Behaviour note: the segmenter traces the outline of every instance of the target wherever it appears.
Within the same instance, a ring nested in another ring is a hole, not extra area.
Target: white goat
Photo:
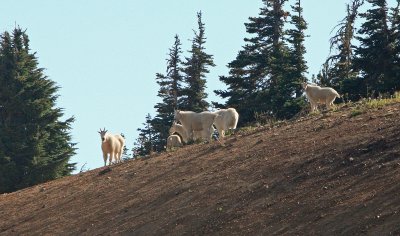
[[[190,111],[185,111],[175,110],[175,121],[179,121],[182,125],[186,134],[187,139],[193,138],[194,132],[199,132],[202,138],[207,141],[211,141],[211,136],[214,129],[212,127],[216,117],[218,116],[218,114],[206,111],[205,112],[197,113]]]
[[[97,132],[101,135],[101,139],[102,141],[101,145],[102,153],[103,151],[104,166],[106,166],[108,157],[109,154],[109,165],[111,165],[114,159],[117,163],[121,162],[121,158],[124,146],[125,146],[125,140],[120,134],[114,135],[106,132],[108,131],[104,129]]]
[[[167,150],[171,150],[174,147],[182,147],[183,145],[181,141],[181,137],[180,139],[179,135],[170,135],[167,139],[167,143],[166,148]]]
[[[183,126],[179,124],[174,121],[170,129],[169,130],[169,134],[172,135],[176,133],[177,133],[182,137],[182,141],[185,143],[188,143],[189,139],[188,132]]]
[[[239,115],[235,109],[233,108],[230,108],[226,109],[221,109],[213,113],[219,114],[218,115],[215,120],[214,124],[216,127],[218,131],[220,137],[220,141],[223,142],[223,139],[225,135],[225,132],[229,130],[230,129],[236,129],[237,123],[238,123]]]
[[[302,85],[303,88],[311,105],[311,112],[312,112],[317,109],[317,105],[320,104],[325,104],[328,110],[330,107],[333,103],[336,98],[336,97],[340,98],[340,95],[333,88],[327,87],[322,87],[314,85],[311,85],[304,82]]]
[[[197,140],[202,138],[201,134],[202,135],[201,131],[193,131],[193,137],[189,137],[188,135],[188,131],[180,124],[179,124],[174,121],[170,129],[169,130],[169,134],[172,135],[176,133],[181,137],[182,137],[182,141],[187,144],[190,139]],[[211,128],[212,132],[213,134],[215,130],[213,126]]]

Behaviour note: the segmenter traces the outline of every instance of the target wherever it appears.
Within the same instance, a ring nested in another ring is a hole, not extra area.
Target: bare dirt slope
[[[226,147],[222,147],[217,143],[192,145],[173,152],[154,155],[149,158],[130,161],[108,168],[101,168],[36,186],[13,193],[0,195],[0,235],[61,235],[108,235],[112,234],[143,235],[315,235],[400,234],[400,103],[352,117],[350,108],[323,115],[310,116],[294,122],[285,123],[273,128],[264,126],[253,130],[242,131],[228,138]]]

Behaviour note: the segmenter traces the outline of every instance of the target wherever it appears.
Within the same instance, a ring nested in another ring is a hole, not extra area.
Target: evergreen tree
[[[316,84],[320,86],[329,86],[331,80],[332,74],[332,70],[327,60],[322,66],[321,70],[319,72],[316,77],[314,75],[313,77],[311,81],[311,82]]]
[[[307,24],[303,16],[303,10],[301,6],[301,1],[297,0],[295,5],[291,6],[292,11],[290,24],[294,27],[287,31],[288,42],[290,46],[287,61],[289,64],[286,68],[282,68],[284,77],[281,82],[280,90],[284,91],[282,99],[285,103],[276,105],[282,105],[278,113],[278,117],[289,118],[298,113],[305,105],[301,83],[307,80],[305,74],[308,68],[304,57],[306,50],[304,45],[305,37],[304,31],[307,29]]]
[[[198,21],[198,31],[194,31],[195,36],[192,42],[191,50],[189,52],[191,57],[187,57],[183,64],[184,66],[183,70],[185,81],[187,86],[183,92],[184,97],[181,106],[182,110],[189,110],[197,112],[200,112],[208,109],[209,103],[205,100],[207,97],[207,93],[205,92],[206,84],[206,74],[209,73],[208,67],[214,67],[213,56],[205,52],[205,45],[206,41],[205,34],[205,26],[202,20],[202,13],[198,11],[197,15]]]
[[[156,137],[157,133],[155,132],[154,128],[151,123],[152,123],[152,118],[150,114],[147,114],[145,118],[146,119],[145,123],[143,123],[144,128],[138,128],[137,131],[140,131],[139,136],[134,144],[135,146],[133,149],[134,155],[135,157],[140,156],[144,156],[150,154],[154,152],[154,144]]]
[[[155,106],[157,114],[151,123],[154,129],[157,134],[154,141],[154,147],[155,151],[159,151],[164,150],[164,146],[166,146],[166,141],[169,134],[169,129],[172,123],[174,115],[174,110],[178,108],[180,103],[182,102],[182,89],[183,77],[181,74],[181,63],[180,54],[182,53],[181,48],[181,43],[178,35],[176,35],[174,44],[169,51],[169,57],[167,60],[167,72],[166,76],[160,73],[156,74],[156,80],[160,87],[158,94],[159,97],[162,98],[162,102],[156,104]]]
[[[288,30],[289,42],[292,45],[291,50],[291,62],[293,69],[293,77],[298,79],[293,82],[295,83],[294,88],[296,98],[300,97],[303,93],[301,88],[298,84],[302,82],[306,81],[305,73],[307,72],[308,68],[304,56],[306,52],[306,49],[304,45],[305,37],[304,31],[307,29],[307,24],[302,14],[304,9],[301,6],[301,1],[297,0],[295,5],[291,7],[293,12],[290,23],[296,28]]]
[[[400,80],[395,78],[396,72],[395,67],[396,57],[395,46],[395,33],[391,29],[389,21],[387,4],[386,0],[366,0],[373,6],[365,12],[359,15],[365,20],[358,32],[361,35],[356,38],[360,41],[360,46],[356,48],[357,57],[355,59],[356,68],[360,70],[364,85],[364,89],[361,93],[362,96],[372,96],[376,97],[379,93],[393,92],[394,90],[399,88],[399,84]]]
[[[269,0],[272,7],[271,15],[272,19],[272,33],[271,37],[272,41],[272,46],[271,50],[269,67],[270,71],[269,78],[270,81],[268,89],[262,91],[258,103],[264,102],[267,113],[271,115],[272,117],[280,119],[285,118],[284,111],[286,102],[290,99],[291,93],[289,89],[291,81],[287,81],[290,77],[290,71],[293,69],[290,64],[290,50],[285,41],[284,23],[288,14],[283,10],[283,6],[286,0]]]
[[[394,71],[395,76],[395,80],[400,80],[400,0],[397,0],[397,3],[396,7],[392,8],[391,11],[391,15],[390,19],[391,23],[391,31],[393,34],[394,46],[394,50],[395,58],[393,63],[394,67],[393,69]],[[400,89],[398,86],[396,90]],[[397,84],[400,81],[396,81]]]
[[[326,66],[328,66],[327,70],[329,75],[321,85],[332,87],[337,90],[341,94],[343,94],[351,100],[358,100],[360,96],[359,92],[362,87],[362,82],[358,76],[358,71],[355,69],[353,64],[354,56],[353,50],[354,46],[352,42],[354,38],[355,28],[354,24],[358,14],[358,8],[365,2],[362,0],[352,0],[351,4],[347,4],[347,16],[336,26],[338,29],[335,35],[331,38],[330,43],[331,53],[333,49],[337,54],[332,55],[327,59]]]
[[[70,118],[63,121],[59,121],[63,115],[62,109],[55,107],[57,97],[56,93],[58,89],[54,82],[47,78],[43,73],[43,69],[38,67],[38,62],[35,54],[30,52],[28,35],[22,30],[16,27],[11,36],[7,31],[1,35],[0,50],[0,192],[8,192],[68,175],[74,170],[75,165],[68,162],[75,153],[74,143],[71,143],[71,137],[69,131],[74,118]]]
[[[307,69],[303,55],[305,51],[303,44],[306,25],[304,20],[301,15],[302,10],[299,1],[293,8],[298,15],[292,17],[292,24],[294,24],[294,29],[286,32],[284,30],[284,24],[289,13],[283,10],[286,0],[263,0],[264,7],[260,9],[260,13],[258,17],[249,17],[250,22],[245,24],[247,33],[255,36],[252,38],[244,38],[246,44],[238,54],[235,60],[228,64],[229,70],[229,76],[220,76],[220,80],[226,84],[228,88],[227,90],[216,90],[215,93],[223,98],[228,98],[225,106],[236,108],[241,115],[240,123],[254,122],[256,113],[263,113],[276,118],[289,118],[295,114],[301,106],[301,101],[295,99],[301,95],[299,81],[304,80],[304,73]],[[224,105],[214,103],[218,107],[223,107]],[[290,43],[292,47],[287,46]],[[288,33],[288,40],[286,37]]]

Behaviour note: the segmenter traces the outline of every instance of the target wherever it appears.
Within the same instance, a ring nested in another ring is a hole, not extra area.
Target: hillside
[[[301,235],[322,234],[326,235],[383,234],[400,234],[400,129],[399,125],[400,103],[356,114],[351,108],[344,108],[337,112],[308,116],[293,122],[281,123],[272,128],[268,126],[251,129],[244,129],[227,139],[227,145],[223,148],[217,143],[192,145],[172,152],[155,155],[145,159],[133,160],[107,168],[101,168],[43,184],[9,194],[0,195],[0,235],[42,234],[93,235],[105,234],[150,235]]]

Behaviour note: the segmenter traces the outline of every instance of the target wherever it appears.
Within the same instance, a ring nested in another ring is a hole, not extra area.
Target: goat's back
[[[310,100],[317,101],[324,101],[327,99],[331,99],[336,97],[340,97],[340,96],[333,88],[327,87],[323,87],[308,85],[305,91],[307,96]]]
[[[184,113],[181,111],[179,120],[185,128],[188,127],[195,131],[199,131],[205,129],[210,128],[214,122],[215,118],[216,116],[217,118],[217,114],[210,112],[207,111],[199,113],[191,112],[184,112]]]

